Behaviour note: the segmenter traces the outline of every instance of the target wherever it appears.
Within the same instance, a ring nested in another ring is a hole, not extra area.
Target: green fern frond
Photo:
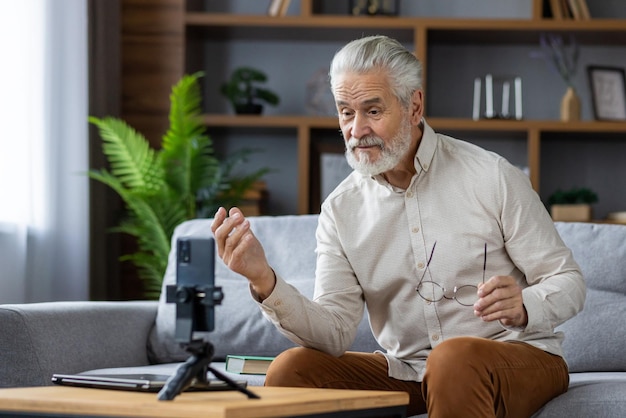
[[[219,161],[215,157],[211,139],[204,133],[205,129],[200,118],[201,112],[201,93],[198,80],[202,73],[196,73],[192,75],[185,75],[173,89],[170,97],[171,105],[169,118],[170,122],[170,127],[163,139],[162,163],[166,174],[166,181],[180,196],[184,203],[189,217],[195,217],[195,191],[212,178],[219,165]]]
[[[137,252],[136,253],[119,258],[123,261],[128,261],[133,263],[137,268],[138,277],[142,280],[144,295],[151,299],[158,299],[161,292],[162,280],[163,274],[161,269],[165,268],[160,258],[146,253]]]
[[[246,192],[252,188],[255,183],[271,170],[264,168],[260,169],[247,175],[241,175],[237,176],[233,172],[237,166],[248,162],[248,156],[257,150],[247,149],[242,149],[231,154],[222,161],[219,168],[215,173],[210,182],[197,190],[196,199],[197,217],[210,217],[214,215],[217,209],[221,206],[228,208],[235,206],[241,202]]]
[[[88,170],[88,176],[93,179],[98,181],[110,187],[120,195],[120,192],[124,190],[124,186],[118,178],[114,176],[105,169],[100,170]]]
[[[153,253],[167,260],[170,248],[170,244],[171,232],[166,230],[169,225],[166,226],[163,221],[161,212],[162,206],[155,205],[153,201],[145,199],[126,193],[123,198],[131,212],[130,216],[120,224],[120,230],[136,237],[138,241],[139,246],[142,251]]]
[[[128,189],[136,189],[147,193],[151,193],[161,188],[163,184],[163,177],[162,168],[157,159],[156,151],[152,149],[145,137],[137,132],[123,121],[115,118],[108,117],[101,119],[90,116],[89,121],[98,127],[103,143],[103,152],[107,156],[113,175],[119,178],[120,182]]]

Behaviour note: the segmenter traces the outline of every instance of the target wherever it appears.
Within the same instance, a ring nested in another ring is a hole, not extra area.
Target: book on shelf
[[[551,14],[554,20],[563,20],[565,17],[563,13],[562,5],[561,0],[549,0]]]
[[[268,12],[267,12],[269,16],[285,16],[289,7],[291,0],[271,0],[268,8]]]
[[[561,9],[563,15],[563,19],[571,19],[572,17],[568,3],[568,0],[558,0],[560,4],[560,11]]]
[[[591,17],[587,2],[586,0],[578,0],[578,4],[580,12],[582,19],[587,20],[591,19]]]
[[[227,355],[226,359],[225,370],[228,372],[240,374],[258,374],[262,375],[266,373],[269,366],[275,357],[240,355]]]
[[[568,0],[569,10],[572,16],[576,20],[588,20],[591,18],[588,6],[586,0]]]
[[[278,16],[281,8],[282,2],[282,0],[270,0],[270,4],[269,5],[267,14],[270,16]]]
[[[568,0],[569,7],[571,14],[575,20],[580,20],[582,19],[579,7],[578,0]]]
[[[291,0],[282,0],[281,6],[279,12],[279,16],[285,16],[289,7]]]

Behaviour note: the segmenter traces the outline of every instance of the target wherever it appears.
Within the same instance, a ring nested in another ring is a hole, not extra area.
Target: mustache
[[[355,148],[361,146],[377,146],[384,150],[384,141],[379,137],[369,135],[371,136],[366,136],[358,139],[353,137],[350,137],[346,144],[347,149],[351,151]]]

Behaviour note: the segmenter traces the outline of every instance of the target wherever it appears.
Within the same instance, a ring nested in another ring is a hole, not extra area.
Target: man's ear
[[[411,125],[418,126],[421,122],[423,116],[424,110],[423,91],[420,89],[414,91],[411,102],[410,115]]]

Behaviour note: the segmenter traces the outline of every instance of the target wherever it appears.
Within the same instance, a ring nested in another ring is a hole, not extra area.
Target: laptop
[[[55,374],[51,377],[53,383],[61,385],[96,388],[105,389],[111,389],[148,392],[159,392],[163,387],[170,376],[166,375],[150,374],[100,374],[96,375],[82,374],[69,375],[63,374]],[[220,380],[214,379],[210,379],[207,383],[195,382],[187,390],[215,391],[226,390],[233,390],[228,384]],[[234,382],[241,387],[245,388],[248,382],[244,380],[238,380]]]

